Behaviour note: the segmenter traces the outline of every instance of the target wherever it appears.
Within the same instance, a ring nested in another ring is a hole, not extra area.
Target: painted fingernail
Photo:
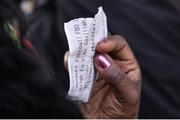
[[[105,69],[109,67],[110,66],[110,62],[102,55],[99,55],[97,58],[98,65],[103,69]]]

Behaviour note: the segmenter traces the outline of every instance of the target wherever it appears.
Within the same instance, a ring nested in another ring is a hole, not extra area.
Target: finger
[[[116,35],[115,36],[111,36],[107,38],[102,42],[100,42],[97,46],[96,50],[100,53],[104,53],[103,54],[107,53],[115,60],[118,65],[122,67],[123,70],[127,70],[125,72],[127,73],[128,77],[129,77],[133,80],[138,80],[141,76],[140,68],[136,59],[133,53],[125,39],[123,37]]]
[[[122,98],[130,103],[134,104],[138,102],[139,101],[140,91],[140,82],[138,81],[134,81],[130,79],[129,78],[125,73],[124,71],[119,68],[117,64],[113,61],[109,55],[105,54],[106,55],[99,55],[95,57],[95,66],[101,77],[105,80],[112,85],[117,92],[117,96],[121,97]]]
[[[64,55],[64,66],[68,72],[68,63],[69,51],[67,51]]]
[[[118,58],[122,60],[131,60],[135,59],[135,58],[132,51],[124,38],[120,36],[116,35],[112,36],[110,36],[104,39],[102,42],[98,43],[96,48],[97,52],[102,53],[112,53],[118,60]]]

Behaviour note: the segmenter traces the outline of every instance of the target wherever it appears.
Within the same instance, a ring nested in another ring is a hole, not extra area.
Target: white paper
[[[97,43],[104,39],[107,35],[107,23],[106,16],[102,8],[103,7],[99,7],[99,11],[98,12],[95,16],[94,18],[80,18],[72,20],[64,24],[64,27],[68,42],[69,48],[68,67],[70,79],[70,88],[68,92],[68,98],[74,101],[84,102],[88,102],[89,99],[91,94],[92,87],[95,81],[95,71],[93,63],[93,59],[95,54],[95,50]]]

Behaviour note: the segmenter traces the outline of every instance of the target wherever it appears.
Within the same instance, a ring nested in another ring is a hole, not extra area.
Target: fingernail
[[[110,66],[110,62],[102,55],[99,55],[97,58],[98,65],[103,69],[105,69],[109,67]]]

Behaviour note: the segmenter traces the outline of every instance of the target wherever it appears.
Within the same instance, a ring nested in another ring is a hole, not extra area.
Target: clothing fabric
[[[49,65],[53,66],[55,71],[54,75],[58,78],[64,79],[63,83],[67,91],[69,86],[68,75],[63,66],[63,57],[68,48],[66,37],[64,31],[64,22],[81,17],[92,17],[96,13],[99,6],[102,6],[107,16],[108,25],[108,29],[111,34],[119,34],[126,38],[139,62],[142,70],[142,93],[139,118],[180,118],[180,80],[179,76],[180,72],[180,12],[174,0],[104,0],[50,0],[42,5],[36,6],[34,13],[27,17],[30,25],[29,30],[29,34],[30,38],[36,47],[49,62]]]

